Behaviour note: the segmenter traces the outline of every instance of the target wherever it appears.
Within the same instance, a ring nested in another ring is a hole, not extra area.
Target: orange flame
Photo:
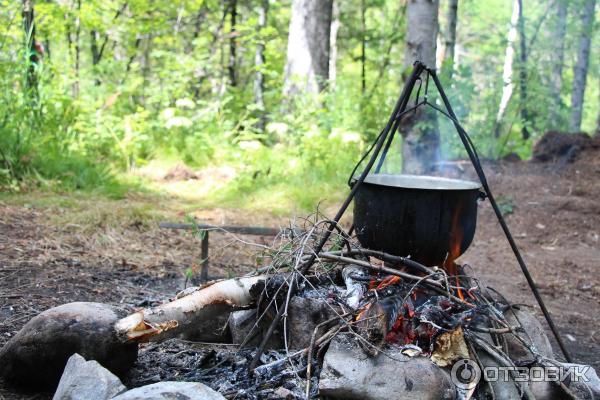
[[[461,228],[459,219],[462,211],[462,202],[458,204],[453,215],[452,219],[449,252],[443,266],[446,271],[450,276],[454,276],[455,281],[457,288],[457,295],[461,300],[465,300],[464,296],[460,288],[461,284],[458,275],[458,269],[455,261],[461,254],[461,249],[463,237],[463,232]]]

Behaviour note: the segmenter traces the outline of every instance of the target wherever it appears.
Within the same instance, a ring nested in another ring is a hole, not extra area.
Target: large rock
[[[246,339],[248,335],[252,333],[253,337],[246,343],[246,347],[255,347],[259,345],[262,340],[264,332],[267,330],[272,320],[266,317],[259,321],[257,327],[252,331],[253,327],[257,322],[257,309],[250,310],[245,310],[235,311],[231,313],[228,322],[233,344],[241,345]],[[282,336],[277,330],[270,338],[266,345],[266,349],[280,349],[284,347]]]
[[[120,380],[108,370],[104,368],[96,361],[86,361],[83,357],[78,354],[74,354],[69,359],[61,378],[57,389],[52,400],[107,400],[127,390]]]
[[[513,361],[515,361],[519,364],[528,360],[532,360],[540,356],[550,359],[555,359],[551,344],[543,326],[533,313],[523,308],[519,308],[513,307],[505,312],[505,316],[510,326],[519,326],[523,330],[518,334],[527,341],[528,345],[527,347],[512,335],[504,335],[507,343],[508,353]],[[529,384],[532,392],[535,396],[537,400],[559,400],[565,398],[563,393],[557,385],[552,382],[533,380]],[[501,395],[497,398],[504,398],[508,399],[520,397],[509,397],[506,393],[510,392],[512,396],[515,396],[514,392],[515,388],[514,382],[503,382],[500,381],[492,383],[493,389]],[[491,365],[497,365],[496,361],[490,359],[488,355],[483,355],[482,361],[486,366]],[[530,351],[529,347],[536,353],[535,355]],[[489,336],[488,341],[492,342]]]
[[[337,315],[333,308],[325,299],[314,297],[304,297],[296,296],[290,299],[287,324],[288,332],[288,344],[291,349],[303,349],[309,346],[315,328],[319,324],[333,318]],[[317,340],[331,326],[322,326],[316,336]],[[336,325],[335,320],[328,325]]]
[[[535,316],[530,312],[523,308],[513,308],[505,312],[505,316],[509,325],[522,327],[523,332],[518,334],[528,339],[528,343],[537,354],[547,358],[554,359],[553,349],[543,326]],[[531,360],[535,355],[517,339],[511,335],[504,335],[507,341],[509,354],[513,360]]]
[[[113,398],[113,400],[225,400],[225,397],[201,383],[195,382],[177,382],[165,381],[133,389]]]
[[[249,310],[234,311],[230,315],[228,323],[232,339],[232,343],[240,345],[245,341],[247,336],[251,333],[253,327],[256,321],[257,315],[257,309],[253,309]],[[249,346],[257,346],[260,342],[260,337],[258,334],[246,344]]]
[[[132,366],[137,357],[137,344],[124,344],[118,341],[113,328],[114,323],[126,314],[123,310],[105,304],[82,302],[76,302],[67,304],[44,311],[29,321],[0,351],[0,374],[7,380],[18,385],[25,385],[29,388],[56,388],[67,361],[72,354],[77,353],[89,360],[95,360],[115,374],[122,375]]]
[[[366,357],[356,341],[350,334],[340,334],[331,343],[325,357],[319,383],[319,396],[341,399],[386,400],[430,400],[454,399],[456,392],[455,388],[448,374],[425,357],[417,357],[411,358],[403,355],[399,349],[387,349],[376,357]]]
[[[561,365],[569,371],[578,371],[580,373],[585,376],[580,380],[572,380],[569,385],[569,389],[579,398],[587,400],[600,400],[600,379],[595,371],[591,366],[578,364],[566,363]],[[572,374],[576,376],[575,372]]]

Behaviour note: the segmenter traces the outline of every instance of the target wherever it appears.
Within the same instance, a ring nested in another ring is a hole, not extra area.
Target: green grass
[[[264,176],[250,177],[238,169],[225,181],[217,170],[201,171],[203,179],[171,182],[161,179],[174,164],[157,162],[134,173],[115,175],[113,179],[97,187],[89,186],[84,189],[65,188],[55,182],[27,187],[20,191],[0,192],[0,204],[38,209],[48,213],[48,219],[54,224],[79,226],[86,230],[101,227],[133,225],[147,226],[161,220],[183,221],[186,215],[202,210],[227,210],[246,219],[257,220],[309,214],[318,206],[323,210],[331,210],[341,202],[348,192],[343,174],[332,176],[315,173],[303,174],[299,171],[282,176]]]

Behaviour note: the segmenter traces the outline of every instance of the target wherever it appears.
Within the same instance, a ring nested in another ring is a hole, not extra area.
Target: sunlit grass
[[[193,170],[201,179],[165,180],[164,176],[174,167],[169,164],[155,164],[148,168],[143,168],[133,173],[119,175],[120,182],[130,182],[132,186],[105,187],[90,191],[73,191],[63,192],[52,190],[50,186],[26,191],[0,194],[0,204],[38,209],[48,214],[49,222],[63,226],[70,225],[86,230],[92,230],[100,227],[127,226],[133,225],[146,227],[161,220],[184,221],[188,215],[196,216],[199,220],[208,215],[227,215],[229,219],[237,221],[251,221],[257,224],[275,219],[303,216],[315,211],[317,207],[327,214],[333,214],[337,205],[343,200],[348,190],[345,185],[311,177],[294,177],[288,181],[271,181],[257,180],[255,185],[237,185],[230,167]]]

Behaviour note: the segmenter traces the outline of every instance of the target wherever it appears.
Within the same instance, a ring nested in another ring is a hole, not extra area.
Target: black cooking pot
[[[399,256],[409,256],[416,261],[429,266],[440,265],[449,258],[453,260],[465,252],[471,243],[475,233],[477,214],[477,200],[483,196],[478,183],[468,181],[428,176],[374,174],[368,176],[358,189],[354,199],[354,223],[358,239],[362,246],[369,249],[382,251]]]

